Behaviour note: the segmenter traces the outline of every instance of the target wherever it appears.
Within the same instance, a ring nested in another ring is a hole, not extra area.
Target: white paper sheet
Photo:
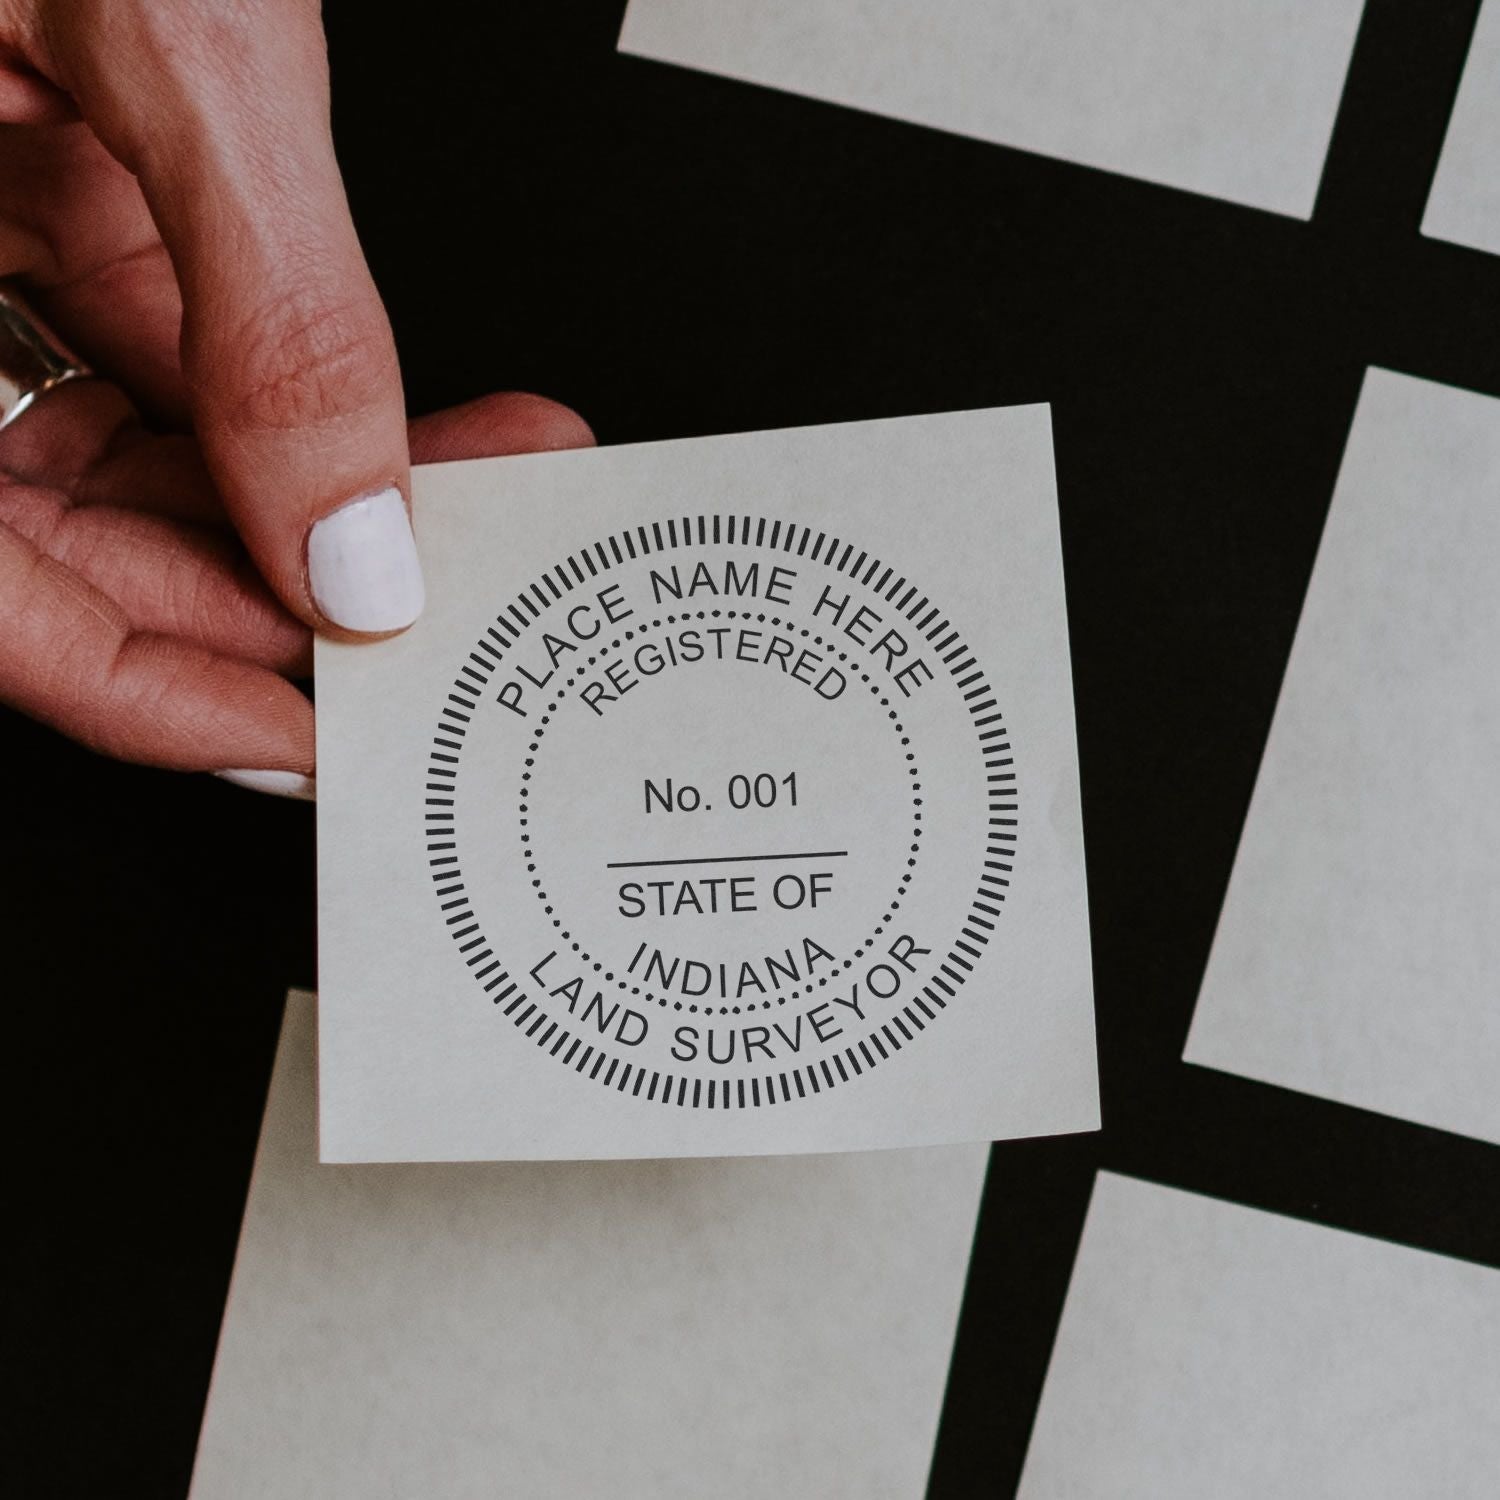
[[[1488,0],[1481,9],[1422,224],[1424,234],[1500,255],[1500,2]]]
[[[1363,0],[1001,0],[631,0],[620,41],[622,50],[1302,218],[1310,218]]]
[[[921,1500],[931,1454],[984,1169],[985,1147],[729,1162],[318,1166],[314,1135],[314,1000],[294,994],[289,1002],[194,1474],[193,1500],[453,1500],[716,1497]]]
[[[1500,1461],[1500,1275],[1486,1268],[1103,1172],[1097,1179],[1019,1490],[1020,1500],[1261,1500],[1274,1496],[1343,1500],[1494,1500]]]
[[[1433,1126],[1500,1142],[1500,521],[1500,400],[1376,369],[1366,376],[1187,1043],[1187,1060]]]
[[[1070,678],[1048,413],[1033,407],[435,466],[415,476],[417,525],[429,584],[429,609],[407,635],[377,646],[318,645],[322,1149],[325,1160],[442,1160],[729,1155],[939,1144],[1095,1128],[1097,1111],[1087,917]]]

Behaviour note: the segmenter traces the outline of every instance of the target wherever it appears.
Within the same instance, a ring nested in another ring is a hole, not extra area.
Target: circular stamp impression
[[[495,615],[459,668],[438,716],[427,771],[423,825],[438,911],[474,988],[525,1040],[577,1075],[645,1103],[721,1110],[789,1105],[847,1085],[922,1043],[994,944],[1016,864],[1018,785],[1008,730],[982,667],[941,608],[895,567],[826,532],[758,517],[710,515],[667,519],[599,539],[551,567]]]

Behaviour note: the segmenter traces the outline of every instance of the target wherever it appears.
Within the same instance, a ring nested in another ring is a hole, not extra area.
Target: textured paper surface
[[[1363,0],[992,0],[631,0],[619,45],[634,53],[1302,218],[1310,218]]]
[[[1500,1461],[1500,1273],[1486,1268],[1102,1172],[1094,1191],[1020,1486],[1020,1500],[1262,1500],[1271,1495],[1329,1500],[1493,1499]]]
[[[1095,1128],[1097,1113],[1088,934],[1068,651],[1048,412],[1031,407],[435,466],[416,475],[416,516],[431,598],[413,630],[378,647],[318,645],[322,1156],[327,1160],[442,1160],[729,1155],[939,1144]]]
[[[1500,553],[1500,400],[1373,369],[1366,375],[1187,1044],[1187,1060],[1500,1143]]]
[[[1424,234],[1500,255],[1500,2],[1488,0],[1482,7],[1444,142],[1422,226]]]
[[[313,997],[290,997],[195,1470],[193,1500],[368,1500],[375,1495],[447,1500],[718,1497],[921,1500],[931,1454],[984,1169],[985,1148],[718,1162],[318,1166],[314,1141]]]

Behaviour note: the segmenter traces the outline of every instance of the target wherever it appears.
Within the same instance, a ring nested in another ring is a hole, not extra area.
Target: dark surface
[[[1311,225],[614,54],[621,0],[512,0],[504,6],[330,7],[337,128],[355,212],[396,327],[414,411],[503,387],[535,388],[578,406],[606,443],[1040,400],[1054,407],[1089,866],[1105,1119],[1102,1135],[996,1147],[934,1466],[932,1496],[1006,1496],[1017,1476],[1096,1165],[1443,1252],[1500,1264],[1500,1149],[1181,1064],[1181,1049],[1363,370],[1372,363],[1500,395],[1500,259],[1422,239],[1417,229],[1477,0],[1370,0]],[[12,1199],[21,1335],[9,1352],[28,1394],[15,1416],[25,1495],[181,1496],[186,1489],[285,988],[315,983],[312,811],[216,783],[109,764],[7,714],[0,735],[9,781],[4,919],[15,1160],[35,1183]]]

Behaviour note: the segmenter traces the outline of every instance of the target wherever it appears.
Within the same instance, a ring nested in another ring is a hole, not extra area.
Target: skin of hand
[[[289,679],[308,675],[313,631],[346,640],[378,639],[407,627],[422,608],[422,581],[408,517],[410,462],[588,445],[590,429],[569,409],[530,395],[500,394],[407,425],[393,337],[351,224],[329,132],[327,66],[318,7],[304,0],[0,0],[0,276],[13,281],[56,331],[103,376],[54,390],[0,433],[0,699],[111,756],[175,769],[313,774],[313,707]]]

